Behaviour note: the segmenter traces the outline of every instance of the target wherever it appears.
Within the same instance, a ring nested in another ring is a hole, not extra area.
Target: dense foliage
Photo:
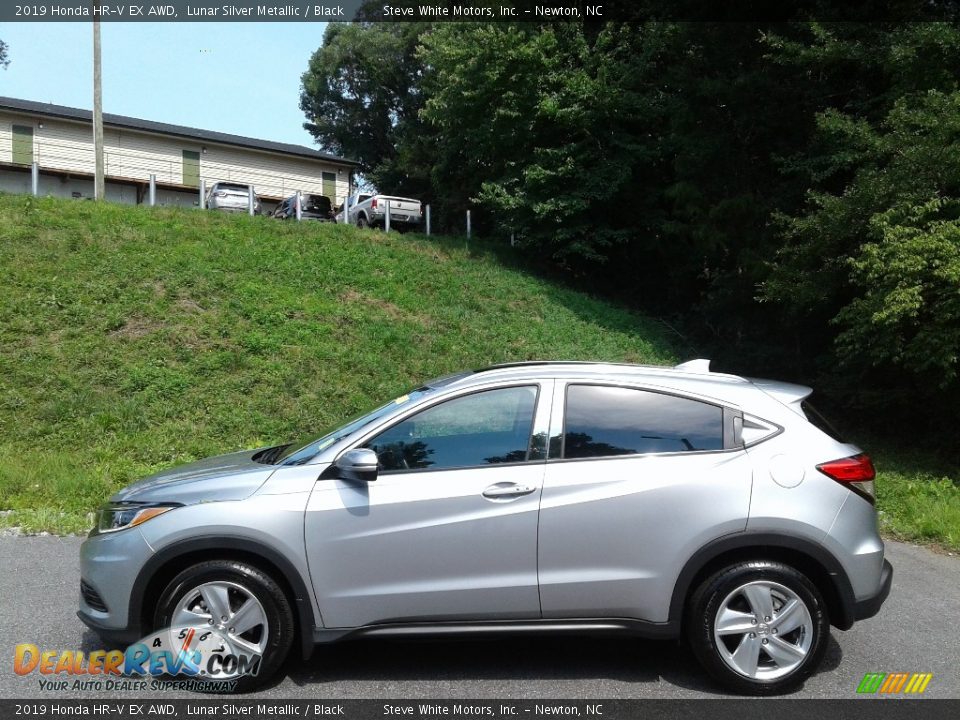
[[[465,208],[473,208],[476,225],[492,238],[513,238],[537,260],[588,288],[662,315],[676,315],[721,364],[741,372],[766,373],[818,383],[840,404],[889,428],[892,417],[950,432],[960,395],[960,94],[960,26],[948,23],[635,23],[589,24],[332,24],[303,79],[302,104],[318,142],[361,159],[366,175],[386,191],[422,195],[446,228],[459,228]]]

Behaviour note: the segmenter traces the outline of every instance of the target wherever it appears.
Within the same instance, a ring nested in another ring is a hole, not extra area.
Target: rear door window
[[[590,385],[571,385],[567,387],[562,457],[574,459],[653,453],[667,453],[718,450],[724,449],[724,410],[719,406],[691,399],[649,391],[621,387]]]

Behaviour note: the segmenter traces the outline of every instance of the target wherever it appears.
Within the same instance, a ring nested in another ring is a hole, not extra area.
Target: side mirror
[[[379,461],[377,455],[373,450],[366,448],[357,448],[344,453],[337,458],[334,464],[338,472],[338,477],[345,480],[365,482],[371,482],[377,480]]]

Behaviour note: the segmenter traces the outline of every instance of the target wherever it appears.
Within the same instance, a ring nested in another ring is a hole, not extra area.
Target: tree
[[[775,271],[764,288],[764,296],[781,304],[789,314],[825,317],[826,337],[831,340],[830,354],[842,364],[836,375],[849,381],[851,377],[875,391],[843,393],[848,400],[903,409],[924,398],[925,412],[957,393],[960,340],[960,162],[960,92],[929,91],[899,98],[882,122],[874,124],[835,112],[823,113],[819,123],[822,143],[834,146],[835,167],[846,167],[848,179],[837,192],[812,191],[806,212],[784,220],[789,243],[780,254]]]
[[[417,23],[358,23],[329,23],[324,35],[323,45],[311,57],[308,70],[303,74],[300,106],[308,118],[304,126],[322,146],[333,152],[358,160],[362,171],[370,181],[384,191],[415,194],[423,189],[423,179],[412,177],[404,157],[405,139],[418,132],[421,97],[418,84],[420,72],[414,55],[419,38],[428,26]]]
[[[0,40],[0,66],[5,68],[9,65],[8,46],[4,41]]]
[[[812,141],[789,159],[784,168],[805,178],[809,188],[806,203],[780,218],[784,242],[760,295],[775,306],[774,313],[806,340],[806,351],[819,360],[823,379],[842,402],[867,408],[878,417],[895,416],[933,425],[950,415],[960,396],[957,367],[960,350],[960,302],[956,286],[960,205],[960,102],[956,79],[960,73],[960,28],[952,24],[920,23],[879,29],[870,25],[857,35],[850,28],[813,26],[809,42],[778,44],[780,60],[824,80],[820,92],[830,92],[831,105],[819,113]]]
[[[514,25],[443,25],[424,38],[419,56],[425,66],[423,117],[435,141],[432,181],[435,189],[446,188],[450,205],[459,212],[472,204],[486,210],[489,227],[567,268],[605,265],[615,247],[643,234],[621,201],[633,187],[638,165],[654,161],[643,154],[658,151],[646,140],[662,109],[637,90],[652,77],[644,64],[650,56],[637,56],[647,36],[631,25],[612,25],[593,36],[581,25],[566,23],[536,25],[525,23]],[[636,197],[642,206],[648,196],[641,194]]]
[[[958,395],[954,258],[960,205],[957,133],[960,26],[949,23],[712,23],[708,22],[548,23],[456,23],[331,26],[304,79],[303,106],[321,143],[360,158],[374,183],[431,200],[436,224],[462,227],[463,209],[474,208],[474,224],[491,237],[514,237],[535,264],[548,266],[588,289],[656,314],[679,315],[719,365],[750,374],[770,373],[831,388],[845,401],[899,412],[918,397],[944,412]]]

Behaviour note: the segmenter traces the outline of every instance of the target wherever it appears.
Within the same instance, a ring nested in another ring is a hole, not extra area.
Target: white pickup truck
[[[390,225],[392,229],[417,229],[423,224],[423,212],[420,200],[377,194],[373,195],[369,194],[359,193],[348,198],[347,203],[349,210],[349,222],[359,227],[385,227],[388,204],[390,215]],[[338,223],[343,223],[343,209],[336,217]]]

